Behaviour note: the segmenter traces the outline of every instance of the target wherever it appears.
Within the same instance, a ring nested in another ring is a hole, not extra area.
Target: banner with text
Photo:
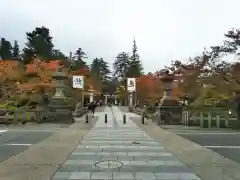
[[[127,90],[130,92],[136,91],[136,79],[134,78],[127,78]]]
[[[84,77],[82,76],[73,76],[72,80],[73,86],[72,84],[73,88],[77,88],[82,89],[84,88]]]

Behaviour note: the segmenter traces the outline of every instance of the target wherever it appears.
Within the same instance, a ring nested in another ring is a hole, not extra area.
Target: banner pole
[[[84,84],[85,76],[81,76],[83,77],[82,80],[83,78],[82,89],[82,108],[84,108],[84,86],[85,82]]]
[[[84,108],[84,89],[82,89],[82,108]]]

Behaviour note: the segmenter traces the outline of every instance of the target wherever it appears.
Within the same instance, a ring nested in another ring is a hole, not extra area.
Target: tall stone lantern
[[[182,108],[179,101],[172,95],[173,89],[173,85],[175,78],[175,76],[171,74],[170,74],[168,70],[166,70],[162,75],[161,79],[160,79],[163,85],[164,90],[164,94],[161,100],[157,109],[158,113],[159,114],[157,123],[160,124],[161,124],[161,122],[165,124],[181,124],[182,112]]]
[[[54,81],[54,86],[56,90],[54,95],[51,98],[49,106],[52,116],[53,114],[54,120],[55,121],[65,123],[74,122],[74,120],[72,110],[72,106],[70,102],[70,98],[65,96],[64,93],[64,91],[68,91],[71,89],[66,85],[64,84],[64,80],[68,79],[68,77],[66,73],[62,70],[61,64],[58,64],[58,68],[57,70],[52,76],[55,82]]]

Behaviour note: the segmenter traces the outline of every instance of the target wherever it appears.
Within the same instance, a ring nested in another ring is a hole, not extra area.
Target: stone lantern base
[[[166,96],[162,98],[159,105],[157,109],[158,115],[157,123],[158,125],[163,124],[176,125],[180,125],[182,120],[182,108],[178,101],[173,97],[167,96]]]
[[[160,105],[163,106],[179,106],[179,102],[180,101],[176,100],[176,98],[169,96],[164,96],[160,101]]]
[[[67,99],[63,98],[52,98],[49,105],[48,104],[49,110],[49,116],[48,121],[51,121],[55,123],[73,123],[74,121],[73,112],[73,108],[71,104],[69,103]]]

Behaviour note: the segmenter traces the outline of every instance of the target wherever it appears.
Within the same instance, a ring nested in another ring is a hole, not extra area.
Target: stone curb
[[[79,121],[72,125],[68,128],[61,131],[57,132],[50,137],[44,140],[39,143],[32,146],[27,150],[5,161],[0,164],[0,179],[3,180],[50,180],[59,167],[64,163],[67,157],[75,148],[79,143],[84,135],[86,135],[96,122],[96,117],[91,123],[87,124],[84,123],[85,120]]]
[[[158,126],[149,120],[147,121],[145,125],[141,124],[141,121],[139,117],[134,117],[136,118],[131,118],[140,128],[144,130],[148,133],[150,137],[161,143],[170,151],[181,161],[195,173],[204,180],[240,180],[240,164],[237,163],[216,153],[209,149],[203,147],[193,142],[183,138],[171,132],[162,129]]]

